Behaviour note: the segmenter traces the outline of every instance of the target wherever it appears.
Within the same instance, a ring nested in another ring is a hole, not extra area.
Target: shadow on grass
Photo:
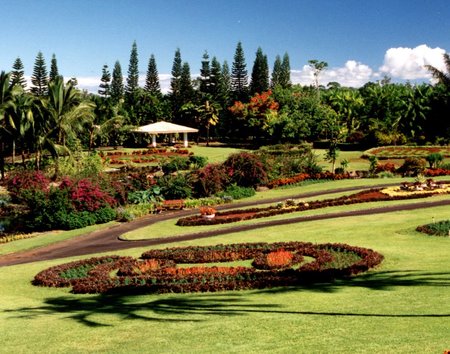
[[[320,283],[310,284],[302,286],[281,288],[267,289],[262,290],[260,292],[277,293],[302,289],[303,290],[315,292],[323,292],[330,293],[335,292],[344,287],[360,287],[375,290],[394,290],[399,287],[424,286],[450,287],[450,272],[421,272],[414,270],[406,270],[404,271],[387,271],[371,272],[345,279],[339,279],[333,282]]]
[[[450,317],[450,313],[446,314],[391,314],[369,313],[292,311],[284,309],[284,305],[270,304],[255,304],[253,295],[305,291],[333,293],[347,287],[362,287],[373,290],[394,290],[398,287],[427,286],[450,287],[450,273],[426,273],[414,271],[391,271],[385,272],[370,273],[350,279],[339,280],[332,283],[311,284],[302,286],[256,290],[250,292],[234,292],[224,293],[161,295],[159,300],[157,295],[146,296],[142,295],[119,294],[103,295],[70,295],[45,299],[43,306],[5,310],[15,318],[29,318],[57,314],[65,314],[67,318],[74,320],[84,325],[94,327],[111,325],[93,320],[100,315],[113,315],[123,320],[133,320],[162,322],[205,321],[210,316],[240,316],[255,313],[265,313],[313,316],[389,317],[395,318],[400,317],[434,317],[438,318]]]

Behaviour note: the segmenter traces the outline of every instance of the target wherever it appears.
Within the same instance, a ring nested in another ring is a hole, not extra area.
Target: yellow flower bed
[[[428,194],[445,194],[450,193],[450,186],[442,184],[437,188],[433,189],[415,190],[410,191],[404,190],[403,190],[399,187],[390,187],[382,189],[381,192],[392,197],[401,196],[419,195]]]

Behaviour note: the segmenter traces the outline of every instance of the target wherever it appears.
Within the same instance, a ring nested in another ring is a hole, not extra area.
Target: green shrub
[[[228,186],[224,192],[218,194],[218,196],[224,197],[226,196],[230,196],[231,198],[236,200],[250,197],[255,195],[256,193],[254,188],[250,187],[242,187],[235,184]]]
[[[438,153],[431,153],[426,157],[426,161],[429,163],[429,167],[432,168],[439,168],[440,166],[440,165],[444,159],[444,157],[442,154]]]
[[[192,165],[193,169],[197,169],[202,168],[205,166],[206,166],[208,158],[207,157],[192,155],[189,158],[189,163]]]
[[[105,207],[97,210],[94,213],[96,219],[96,223],[99,224],[106,223],[115,220],[117,216],[117,212],[113,209],[109,207]]]
[[[165,199],[185,199],[191,197],[192,193],[192,187],[190,184],[188,176],[183,174],[178,174],[175,176],[164,176],[158,180],[158,184],[161,188],[161,193]]]
[[[162,164],[161,167],[164,174],[168,174],[182,170],[186,170],[189,169],[190,161],[188,157],[185,157],[178,156],[171,158],[169,161]]]
[[[128,195],[128,202],[132,204],[137,204],[156,203],[160,202],[164,199],[163,198],[161,194],[161,189],[160,187],[155,185],[148,189],[143,191],[137,191],[129,192]]]
[[[70,230],[74,229],[83,228],[87,226],[93,225],[97,223],[97,219],[96,218],[95,213],[91,213],[87,211],[80,212],[72,212],[67,214],[63,220],[60,220],[61,223],[60,228]]]

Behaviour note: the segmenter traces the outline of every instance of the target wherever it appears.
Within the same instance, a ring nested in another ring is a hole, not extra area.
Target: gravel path
[[[220,230],[216,230],[186,234],[178,236],[136,241],[122,241],[118,237],[127,232],[165,220],[195,214],[196,210],[187,210],[168,212],[157,215],[149,215],[130,222],[117,225],[107,229],[95,231],[88,234],[35,249],[6,255],[0,257],[0,267],[75,256],[79,256],[96,253],[106,252],[138,247],[159,245],[183,241],[210,237],[243,231],[254,230],[271,226],[283,225],[311,221],[363,215],[382,214],[396,211],[413,210],[439,206],[450,205],[450,199],[432,202],[422,202],[352,211],[328,213],[320,215],[300,216],[284,220],[273,220],[251,225],[238,225]],[[362,186],[358,187],[345,188],[293,195],[289,198],[298,199],[333,193],[347,192],[357,190],[371,188],[370,186]],[[249,202],[219,206],[217,209],[221,210],[253,206],[260,204],[274,203],[287,199],[288,198],[276,198],[266,199],[255,202]]]

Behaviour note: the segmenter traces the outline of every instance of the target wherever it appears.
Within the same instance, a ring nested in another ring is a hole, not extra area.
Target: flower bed
[[[290,213],[316,209],[334,206],[338,206],[369,202],[403,200],[429,197],[438,193],[450,193],[450,188],[443,189],[438,189],[431,191],[423,191],[419,193],[411,192],[402,193],[397,191],[397,187],[389,189],[373,189],[337,198],[318,201],[304,202],[295,203],[295,201],[288,201],[283,205],[272,206],[261,208],[253,208],[220,212],[216,212],[214,219],[205,219],[198,215],[181,218],[177,221],[176,225],[181,226],[189,226],[212,225],[231,223],[247,220],[268,217]]]
[[[312,174],[305,173],[301,173],[291,177],[281,178],[270,181],[266,186],[270,188],[275,188],[280,186],[296,184],[310,179],[315,180],[340,180],[345,179],[352,178],[348,173],[338,174],[334,174],[330,172],[324,172],[320,173]]]
[[[384,146],[370,149],[364,152],[362,156],[364,157],[375,156],[379,159],[403,159],[409,157],[422,157],[424,158],[433,153],[439,153],[446,157],[450,157],[450,147],[446,146]]]
[[[33,281],[34,285],[54,287],[72,287],[72,293],[107,293],[121,291],[128,293],[137,291],[147,293],[188,292],[198,292],[268,288],[276,286],[292,286],[308,283],[328,281],[358,274],[376,266],[383,260],[383,256],[373,250],[341,244],[323,244],[315,245],[311,243],[293,242],[268,243],[249,243],[211,246],[198,246],[171,248],[147,251],[142,256],[143,260],[137,260],[130,257],[109,256],[73,262],[49,268],[37,274]],[[234,267],[201,265],[177,268],[177,264],[209,263],[242,261],[254,259],[251,267],[238,266]],[[304,262],[304,256],[313,257],[312,261]]]
[[[103,159],[109,158],[109,164],[118,165],[122,165],[128,162],[138,163],[152,163],[157,162],[163,157],[182,156],[186,156],[194,154],[186,149],[175,149],[155,148],[151,148],[147,150],[136,150],[131,152],[123,151],[111,151],[101,152],[100,154]]]
[[[429,224],[425,225],[417,226],[416,231],[428,234],[428,235],[439,236],[450,236],[450,220],[444,220],[446,221],[442,221]]]

